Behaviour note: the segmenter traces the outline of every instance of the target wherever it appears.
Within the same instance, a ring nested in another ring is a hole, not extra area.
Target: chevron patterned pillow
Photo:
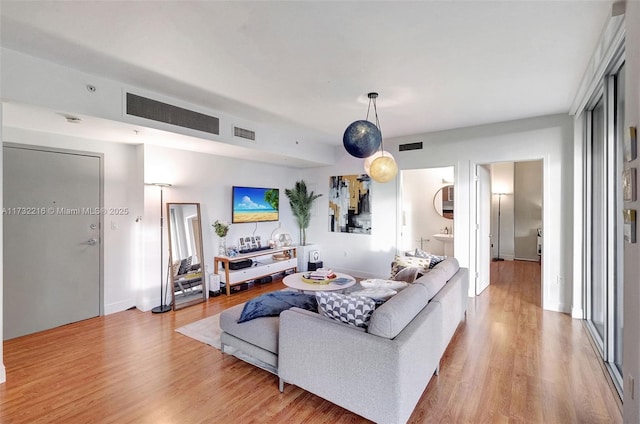
[[[362,296],[352,296],[329,292],[318,292],[316,296],[318,303],[318,309],[321,314],[329,318],[358,327],[366,328],[376,305],[373,299]]]

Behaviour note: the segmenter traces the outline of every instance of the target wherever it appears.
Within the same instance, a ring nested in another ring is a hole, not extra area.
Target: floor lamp
[[[493,194],[498,195],[499,199],[498,216],[498,231],[497,252],[497,257],[493,258],[493,261],[502,261],[505,259],[500,258],[500,244],[501,222],[501,196],[507,194],[505,193],[495,193]]]
[[[147,185],[150,185],[160,187],[160,256],[160,305],[152,309],[152,313],[163,313],[167,312],[171,310],[171,306],[165,304],[165,298],[166,296],[163,291],[164,282],[163,278],[164,274],[163,259],[163,253],[164,249],[163,244],[163,225],[164,219],[163,196],[163,189],[166,187],[170,187],[173,185],[166,183],[151,183]]]

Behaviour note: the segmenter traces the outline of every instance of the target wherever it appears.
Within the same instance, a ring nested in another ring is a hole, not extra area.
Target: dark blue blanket
[[[289,291],[278,291],[274,292],[268,293],[259,296],[246,302],[238,323],[245,322],[259,317],[278,316],[283,311],[295,307],[316,312],[318,309],[317,301],[314,295],[307,294]]]

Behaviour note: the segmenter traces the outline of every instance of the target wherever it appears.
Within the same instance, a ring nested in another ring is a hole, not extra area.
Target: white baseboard
[[[528,258],[515,258],[515,260],[521,261],[538,262],[539,262],[539,258],[534,259]]]
[[[6,370],[4,364],[0,364],[0,384],[6,382]]]
[[[107,315],[126,310],[132,307],[136,306],[135,300],[131,299],[126,299],[128,300],[124,300],[113,303],[104,305],[104,315]]]
[[[552,304],[548,304],[544,305],[543,309],[546,310],[557,312],[566,313],[571,313],[571,309],[568,305],[561,303],[554,303]]]
[[[572,318],[577,319],[583,319],[585,318],[583,309],[578,307],[573,307],[571,313]]]

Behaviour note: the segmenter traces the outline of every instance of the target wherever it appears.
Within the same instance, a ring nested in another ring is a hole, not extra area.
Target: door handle
[[[97,242],[98,241],[94,238],[92,238],[87,241],[88,246],[89,245],[95,245]]]

